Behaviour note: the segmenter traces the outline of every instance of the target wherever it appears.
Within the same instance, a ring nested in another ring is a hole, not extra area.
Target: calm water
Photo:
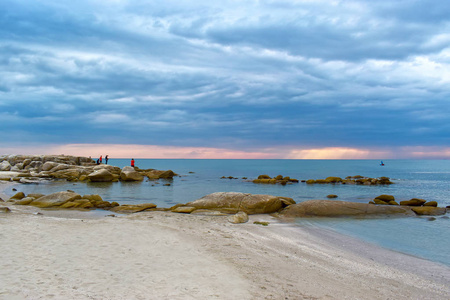
[[[26,193],[36,192],[49,193],[69,189],[81,194],[98,194],[108,201],[116,201],[123,204],[151,202],[161,207],[169,207],[178,203],[185,203],[199,198],[210,193],[231,191],[292,197],[297,202],[313,199],[326,199],[327,194],[335,194],[339,196],[338,200],[346,200],[366,203],[381,194],[393,194],[397,201],[408,200],[414,197],[437,201],[440,207],[450,205],[450,160],[384,160],[385,166],[380,166],[379,161],[371,160],[184,160],[180,159],[160,160],[148,159],[136,161],[136,165],[142,169],[151,168],[162,170],[170,169],[181,176],[169,181],[147,181],[135,183],[126,182],[108,183],[59,183],[32,185],[21,185],[20,189]],[[435,221],[429,221],[427,217],[402,219],[373,219],[369,220],[337,219],[299,220],[299,226],[322,226],[378,244],[384,247],[411,254],[450,265],[450,219],[437,217]],[[300,180],[325,178],[329,176],[337,176],[342,177],[360,175],[371,177],[389,176],[395,184],[387,186],[327,185],[308,185],[301,183],[283,186],[279,185],[261,185],[245,181],[242,177],[253,179],[262,174],[289,176]],[[129,165],[130,160],[110,159],[109,164],[121,167]],[[232,176],[240,179],[221,179],[222,176]],[[171,182],[170,186],[163,185]]]

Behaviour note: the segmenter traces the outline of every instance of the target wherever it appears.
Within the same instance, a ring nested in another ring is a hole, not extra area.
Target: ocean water
[[[179,203],[189,202],[214,192],[240,192],[291,197],[297,202],[313,199],[325,199],[328,194],[338,194],[337,200],[344,200],[366,203],[381,194],[394,195],[397,201],[408,200],[412,198],[422,198],[429,201],[437,201],[440,206],[450,206],[450,160],[384,160],[385,165],[381,167],[378,160],[197,160],[175,159],[136,159],[136,165],[142,169],[152,168],[162,170],[172,170],[179,175],[172,180],[133,182],[99,183],[78,183],[56,182],[45,184],[20,185],[19,189],[26,193],[50,193],[69,189],[81,194],[100,194],[104,200],[118,202],[122,204],[147,203],[154,203],[161,207],[169,207]],[[316,226],[331,229],[394,250],[425,258],[450,266],[450,218],[438,216],[433,222],[427,217],[376,219],[310,219],[298,221],[298,226]],[[255,184],[249,181],[262,174],[266,174],[273,177],[280,174],[301,180],[325,178],[331,176],[345,177],[359,175],[370,177],[390,177],[395,184],[384,186],[336,185],[308,185],[302,182],[284,186],[276,185]],[[110,159],[109,164],[122,167],[130,164],[130,159]],[[222,176],[231,176],[239,179],[221,179]],[[11,195],[13,191],[4,191]]]

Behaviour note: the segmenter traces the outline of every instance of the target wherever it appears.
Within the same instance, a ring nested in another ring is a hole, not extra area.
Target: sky
[[[103,0],[52,1],[48,0],[0,0],[0,154],[60,154],[118,158],[223,158],[312,159],[450,159],[450,1],[430,0],[358,0],[352,1],[314,0],[241,0],[237,1],[173,0],[149,1]]]

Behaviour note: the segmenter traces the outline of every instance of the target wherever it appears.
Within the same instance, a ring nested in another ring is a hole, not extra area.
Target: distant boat
[[[382,160],[380,163],[380,166],[384,166],[385,165]]]

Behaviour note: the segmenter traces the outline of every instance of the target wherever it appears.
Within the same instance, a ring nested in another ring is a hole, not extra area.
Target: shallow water
[[[377,160],[191,160],[137,159],[135,165],[143,169],[152,168],[162,170],[170,169],[180,175],[172,180],[106,183],[78,183],[56,182],[45,184],[20,185],[19,189],[26,193],[50,193],[69,189],[81,194],[100,194],[104,200],[125,204],[151,202],[161,207],[169,207],[175,204],[189,202],[214,192],[226,192],[230,191],[291,197],[297,202],[313,199],[325,199],[328,194],[338,194],[337,200],[345,200],[366,203],[381,194],[394,195],[397,201],[408,200],[412,198],[420,198],[437,201],[440,207],[450,205],[450,160],[384,160],[385,166],[380,166]],[[439,216],[434,222],[425,217],[404,219],[373,219],[369,220],[339,219],[300,220],[302,225],[313,226],[322,226],[375,243],[384,247],[433,260],[450,266],[449,246],[450,220]],[[277,185],[254,184],[243,178],[253,179],[262,174],[275,176],[280,174],[301,180],[325,178],[331,176],[343,177],[358,175],[370,177],[390,177],[396,184],[385,186],[335,185],[309,185],[302,183],[283,186]],[[109,164],[121,167],[129,165],[130,159],[110,159]],[[222,176],[232,176],[240,179],[221,179]],[[12,196],[14,191],[4,191]],[[170,186],[163,185],[170,182]]]

